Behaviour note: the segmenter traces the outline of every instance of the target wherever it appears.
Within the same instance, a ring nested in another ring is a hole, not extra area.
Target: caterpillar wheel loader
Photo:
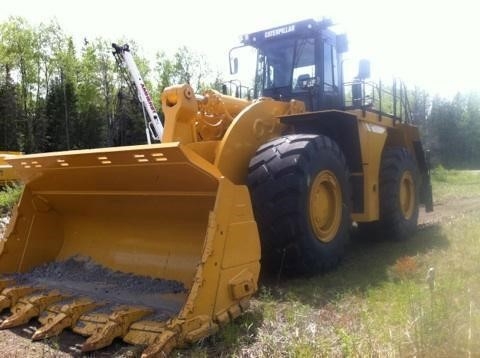
[[[126,68],[148,113],[149,139],[162,139],[159,144],[35,154],[8,160],[26,185],[0,246],[0,310],[5,310],[0,329],[18,326],[37,316],[41,324],[32,339],[51,337],[67,329],[87,337],[81,348],[84,353],[107,346],[117,337],[131,344],[146,345],[143,357],[156,357],[212,334],[244,311],[257,288],[260,269],[276,272],[309,274],[334,267],[339,261],[352,224],[371,226],[387,239],[402,240],[414,233],[420,203],[433,210],[428,165],[417,128],[410,123],[405,90],[396,84],[388,90],[368,82],[368,64],[363,61],[356,80],[345,84],[342,77],[342,55],[347,49],[346,36],[334,34],[328,21],[307,20],[246,35],[242,45],[254,48],[257,53],[255,85],[247,99],[209,90],[197,96],[188,84],[170,86],[161,95],[164,124],[159,118],[127,47],[115,46],[115,55]],[[238,69],[239,60],[231,56],[232,73]]]

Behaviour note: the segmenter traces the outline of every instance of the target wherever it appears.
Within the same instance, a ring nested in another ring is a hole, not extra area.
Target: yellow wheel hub
[[[335,236],[340,226],[342,214],[342,192],[340,184],[334,174],[330,170],[325,170],[318,173],[311,186],[309,198],[309,215],[312,228],[318,240],[325,243],[330,242]]]
[[[400,183],[400,190],[399,194],[400,204],[401,211],[405,219],[410,219],[414,213],[415,203],[415,186],[414,181],[412,175],[409,171],[403,173]]]

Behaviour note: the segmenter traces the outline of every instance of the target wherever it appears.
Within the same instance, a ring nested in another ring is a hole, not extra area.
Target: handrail
[[[252,90],[249,86],[242,85],[241,81],[237,79],[231,79],[233,80],[226,81],[222,83],[222,90],[223,94],[228,95],[234,96],[238,98],[246,98],[250,100],[252,96],[251,92]]]
[[[408,98],[408,93],[405,85],[401,80],[394,79],[391,86],[385,86],[381,81],[377,82],[370,81],[356,80],[352,82],[348,82],[344,84],[345,108],[360,108],[364,110],[370,110],[378,113],[380,121],[383,116],[391,117],[403,123],[412,123],[411,107]]]

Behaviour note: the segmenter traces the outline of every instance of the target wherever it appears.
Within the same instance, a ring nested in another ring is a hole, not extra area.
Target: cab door
[[[318,71],[321,75],[322,79],[321,93],[322,91],[320,109],[340,108],[342,105],[341,101],[339,68],[338,67],[338,56],[335,42],[335,38],[324,34],[321,39],[319,49],[319,58],[320,58]]]

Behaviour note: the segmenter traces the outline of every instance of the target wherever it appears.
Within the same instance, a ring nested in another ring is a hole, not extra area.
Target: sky
[[[480,23],[475,0],[396,0],[297,0],[293,1],[279,0],[203,0],[164,1],[160,0],[86,0],[78,1],[56,0],[0,0],[0,21],[5,21],[10,16],[22,16],[34,25],[56,19],[66,33],[72,35],[79,45],[84,38],[91,39],[99,37],[111,40],[122,38],[132,39],[141,46],[140,52],[148,58],[161,50],[171,54],[182,45],[204,55],[212,67],[227,72],[229,49],[238,44],[241,35],[309,18],[320,19],[324,17],[330,18],[336,23],[335,30],[346,33],[349,39],[349,50],[345,64],[351,68],[362,58],[370,59],[373,73],[388,81],[393,77],[401,77],[409,87],[418,86],[434,94],[449,97],[458,92],[480,91]]]

